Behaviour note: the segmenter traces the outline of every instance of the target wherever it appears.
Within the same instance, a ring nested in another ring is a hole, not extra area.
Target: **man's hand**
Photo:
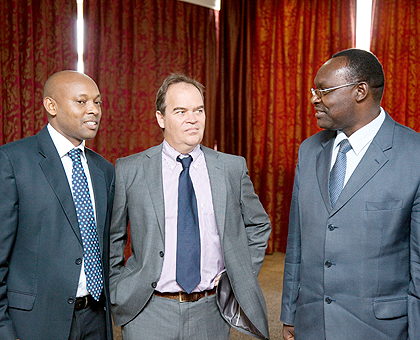
[[[283,336],[284,340],[294,340],[294,326],[287,325],[283,325]]]

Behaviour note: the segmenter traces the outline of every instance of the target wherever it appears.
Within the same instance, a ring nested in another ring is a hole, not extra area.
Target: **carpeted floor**
[[[284,258],[285,254],[277,252],[272,255],[266,255],[261,271],[259,275],[259,280],[266,300],[268,315],[270,339],[275,340],[282,340],[282,325],[279,320],[281,299]],[[233,329],[231,331],[231,340],[247,340],[256,339]],[[114,340],[122,340],[120,328],[114,326]]]

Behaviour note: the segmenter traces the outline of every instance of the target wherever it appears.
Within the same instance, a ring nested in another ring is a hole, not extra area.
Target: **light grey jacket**
[[[420,313],[420,134],[395,122],[387,113],[385,121],[344,188],[334,208],[331,208],[328,190],[328,182],[332,148],[335,135],[334,131],[322,131],[303,142],[300,149],[294,184],[284,276],[281,321],[295,326],[295,339],[331,340],[362,339],[388,340],[419,339]]]
[[[140,153],[117,160],[116,167],[116,188],[113,215],[111,226],[111,276],[110,280],[112,309],[115,325],[122,325],[133,319],[143,308],[153,293],[162,270],[165,239],[165,215],[162,176],[162,144]],[[257,277],[263,261],[266,247],[271,228],[269,219],[254,190],[248,174],[244,158],[225,154],[201,146],[205,157],[211,186],[214,210],[225,262],[227,275],[222,276],[218,288],[218,296],[219,306],[227,321],[244,332],[251,333],[263,339],[269,337],[265,301]],[[130,226],[132,254],[125,266],[123,253],[127,239],[127,225],[128,221]]]

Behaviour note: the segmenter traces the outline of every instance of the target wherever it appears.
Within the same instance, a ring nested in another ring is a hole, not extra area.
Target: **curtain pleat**
[[[48,77],[54,73],[66,69],[75,69],[77,64],[76,37],[76,2],[64,0],[13,0],[13,1],[0,1],[0,64],[1,68],[0,79],[0,111],[1,115],[0,124],[0,144],[4,144],[39,132],[48,120],[42,102],[44,84]]]
[[[420,2],[409,0],[375,0],[373,9],[371,49],[381,62],[385,73],[385,87],[382,106],[395,120],[420,132],[420,118],[417,101],[420,95]]]
[[[310,89],[313,85],[313,80],[320,66],[336,52],[354,46],[355,0],[321,0],[307,1],[285,0],[256,0],[252,1],[231,0],[223,1],[220,13],[220,91],[219,95],[220,119],[221,124],[216,131],[219,150],[245,156],[255,188],[272,222],[272,231],[267,252],[285,251],[288,231],[288,220],[297,154],[300,143],[306,138],[319,131],[310,100]]]

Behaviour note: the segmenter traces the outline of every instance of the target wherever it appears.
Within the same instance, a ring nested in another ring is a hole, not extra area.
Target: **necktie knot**
[[[81,160],[81,150],[77,148],[71,149],[68,153],[69,156],[73,162],[73,163],[82,161]]]
[[[180,162],[181,162],[183,169],[189,168],[193,160],[191,155],[187,156],[189,157],[180,158],[180,156],[177,157],[177,161]]]
[[[352,149],[352,148],[351,144],[350,144],[348,139],[345,139],[340,142],[340,147],[338,152],[344,153],[345,154]]]

